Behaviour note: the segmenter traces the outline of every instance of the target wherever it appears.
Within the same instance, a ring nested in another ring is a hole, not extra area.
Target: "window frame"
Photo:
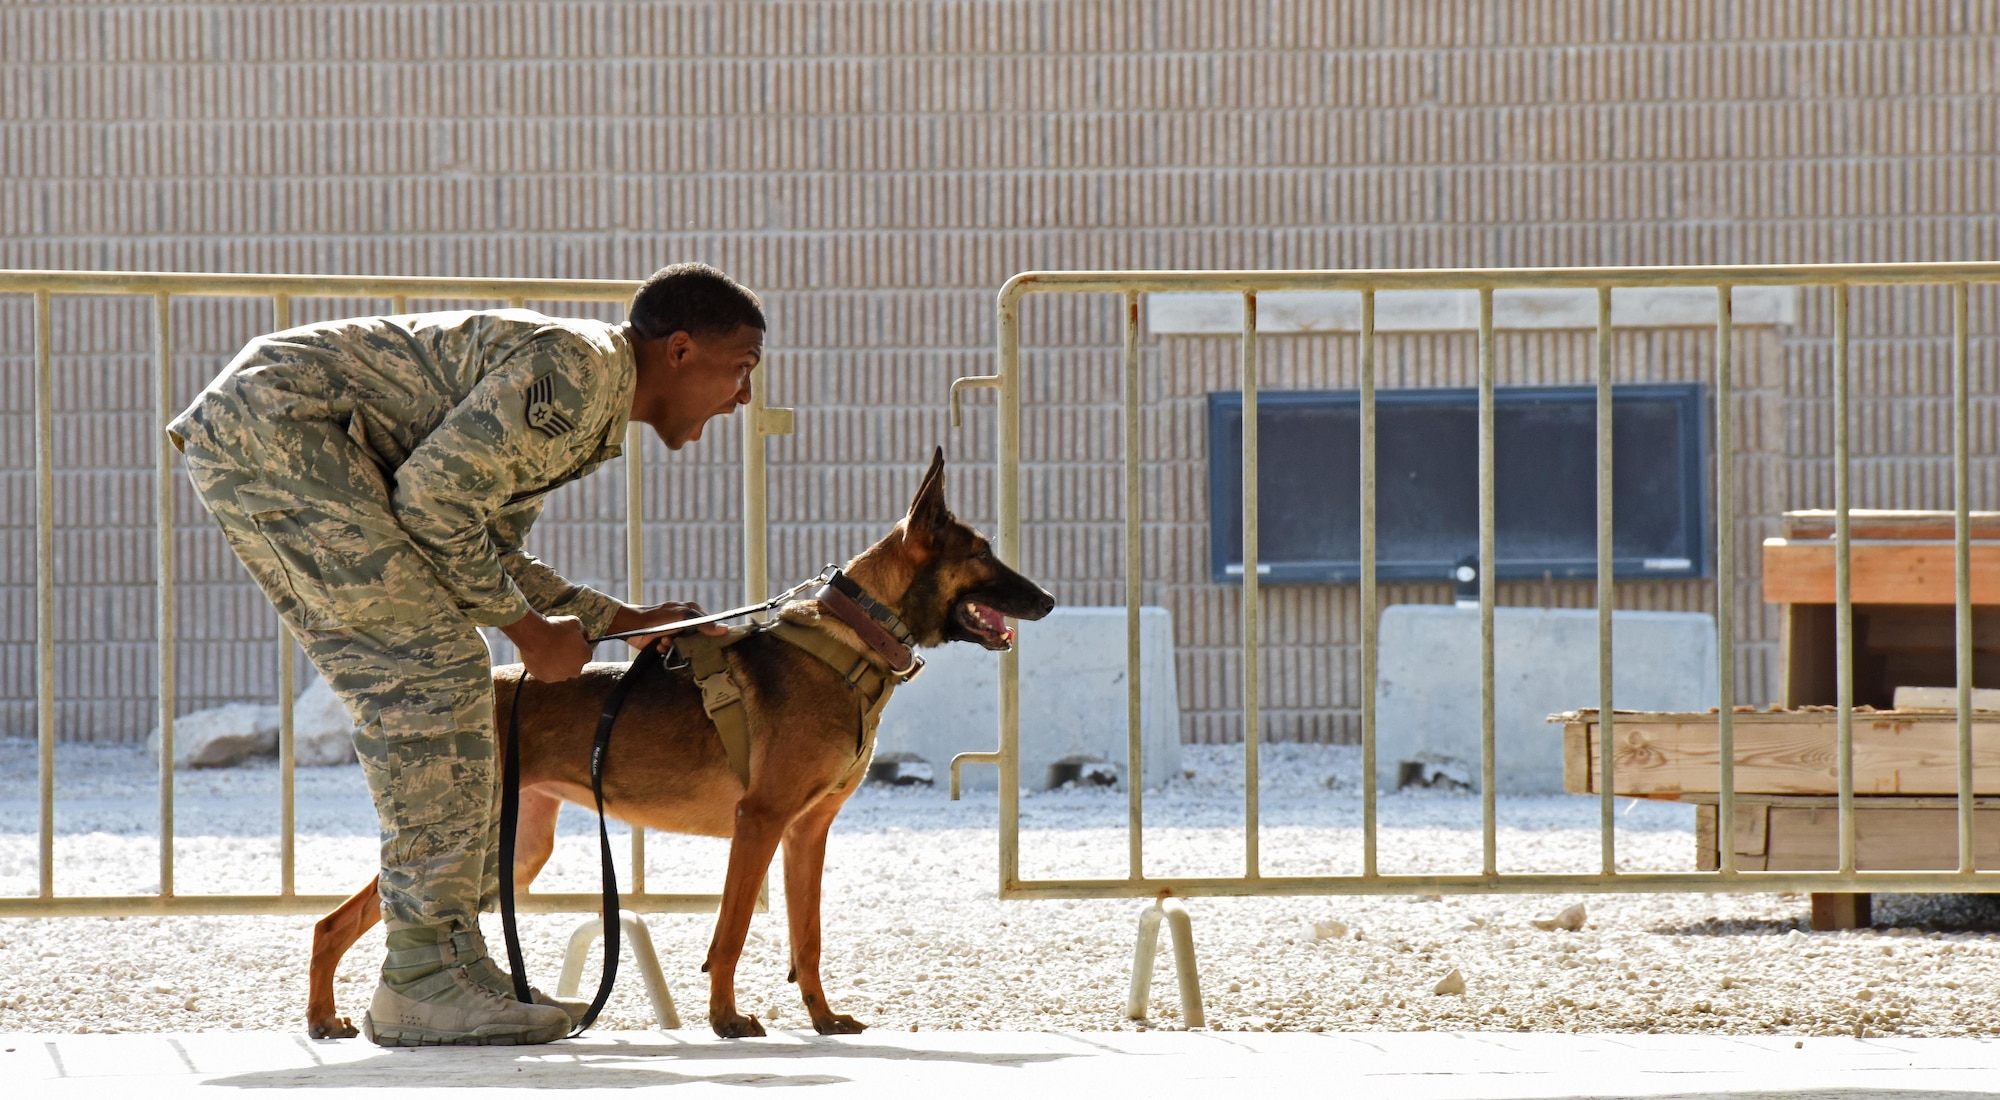
[[[1613,386],[1613,400],[1634,399],[1669,402],[1677,412],[1684,442],[1679,456],[1683,539],[1682,553],[1676,556],[1614,558],[1614,578],[1699,579],[1709,576],[1711,504],[1706,477],[1710,435],[1706,387],[1699,383],[1633,383]],[[1217,455],[1217,444],[1241,419],[1242,394],[1237,389],[1207,393],[1208,534],[1211,581],[1221,584],[1241,584],[1242,563],[1226,559],[1226,516],[1241,522],[1241,452]],[[1259,562],[1259,583],[1359,583],[1359,560],[1274,561],[1267,558]],[[1593,579],[1598,575],[1594,535],[1588,559],[1496,559],[1495,576],[1497,580]],[[1477,410],[1476,388],[1377,389],[1378,433],[1381,410],[1396,406],[1452,406]],[[1495,388],[1495,425],[1509,405],[1551,400],[1588,401],[1594,415],[1597,387],[1588,384],[1575,386],[1511,386]],[[1260,390],[1259,410],[1277,407],[1359,408],[1359,390]],[[1453,562],[1385,562],[1377,558],[1377,578],[1381,581],[1448,581]],[[1593,491],[1585,503],[1595,532],[1595,470],[1592,466]],[[1506,509],[1506,496],[1496,498],[1496,508]],[[1378,495],[1386,479],[1378,469]],[[1260,496],[1260,507],[1271,507],[1272,501]]]

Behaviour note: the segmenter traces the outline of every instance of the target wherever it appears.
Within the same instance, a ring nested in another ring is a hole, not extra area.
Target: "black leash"
[[[722,622],[774,609],[815,585],[843,582],[859,591],[858,587],[845,578],[837,566],[829,564],[818,575],[760,603],[662,625],[606,634],[589,640],[592,645],[605,641],[627,639],[656,634],[669,630],[679,631]]]
[[[620,954],[620,900],[604,808],[603,775],[613,726],[634,686],[646,669],[664,663],[664,654],[654,645],[637,653],[605,699],[599,718],[590,759],[590,774],[599,822],[602,887],[602,928],[604,943],[604,960],[598,989],[589,1007],[571,1035],[579,1035],[596,1020],[614,987]],[[500,905],[506,950],[517,1000],[524,1004],[534,1003],[520,947],[515,904],[514,860],[519,811],[521,769],[518,706],[527,681],[525,672],[516,684],[511,705],[502,781],[499,854],[501,884]]]

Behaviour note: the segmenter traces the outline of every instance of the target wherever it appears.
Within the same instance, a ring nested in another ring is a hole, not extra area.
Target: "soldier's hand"
[[[559,682],[577,676],[590,658],[593,651],[580,620],[572,616],[543,617],[531,610],[525,617],[500,629],[515,644],[527,673],[534,678],[547,682]]]
[[[626,607],[614,615],[607,633],[619,633],[654,626],[669,626],[674,623],[703,616],[705,612],[695,602],[676,602],[671,601],[643,608]],[[670,628],[653,634],[640,635],[625,639],[634,649],[644,649],[656,640],[679,632]],[[727,633],[728,628],[719,622],[695,628],[702,634],[719,635]]]

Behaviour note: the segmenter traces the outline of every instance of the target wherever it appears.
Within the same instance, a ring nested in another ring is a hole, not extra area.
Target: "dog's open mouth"
[[[956,615],[958,622],[982,645],[990,650],[1009,650],[1014,640],[1014,631],[1006,626],[1005,617],[999,611],[970,600],[964,600],[957,606]]]

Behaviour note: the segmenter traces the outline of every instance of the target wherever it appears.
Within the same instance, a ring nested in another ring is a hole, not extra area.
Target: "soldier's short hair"
[[[685,262],[661,268],[633,294],[627,318],[638,334],[647,339],[663,339],[682,331],[698,337],[732,333],[745,324],[764,331],[766,324],[758,296],[721,271],[703,262]]]

